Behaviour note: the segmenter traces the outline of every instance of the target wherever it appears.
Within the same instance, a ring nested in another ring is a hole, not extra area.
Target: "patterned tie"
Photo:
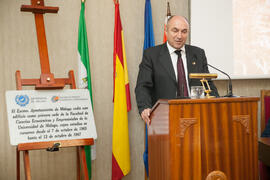
[[[181,50],[176,50],[175,52],[178,56],[177,64],[178,80],[178,96],[187,97],[188,97],[187,82],[186,84],[185,70],[183,64],[183,62],[181,56]]]

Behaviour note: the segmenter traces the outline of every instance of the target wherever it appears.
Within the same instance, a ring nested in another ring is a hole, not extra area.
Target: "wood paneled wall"
[[[20,6],[23,4],[30,4],[30,0],[0,0],[0,180],[14,180],[16,176],[15,172],[15,148],[10,145],[5,103],[5,90],[15,90],[15,70],[21,70],[22,78],[38,78],[40,74],[40,69],[35,27],[34,20],[34,16],[30,13],[20,12]],[[98,139],[96,143],[96,149],[97,159],[92,163],[93,177],[96,180],[109,180],[111,175],[111,144],[113,108],[112,99],[112,73],[114,10],[113,0],[86,0],[86,17],[90,55],[94,103],[94,111],[98,135]],[[133,109],[129,114],[130,144],[131,154],[131,173],[123,179],[134,180],[143,179],[144,175],[144,171],[142,157],[144,146],[144,124],[138,115],[135,100],[134,92],[139,64],[141,60],[143,46],[144,16],[144,6],[145,0],[138,0],[132,1],[126,0],[120,0],[120,8],[125,40],[126,52],[128,67]],[[45,14],[45,21],[47,40],[52,73],[57,77],[67,77],[68,70],[73,69],[77,72],[77,34],[80,6],[80,0],[64,0],[66,1],[45,0],[45,4],[49,6],[59,6],[60,9],[58,14]],[[75,171],[75,161],[76,155],[74,148],[68,148],[56,153],[49,153],[42,151],[30,151],[33,179],[59,179],[74,180],[76,176]],[[266,88],[270,89],[270,80],[241,80],[233,82],[234,88],[234,92],[239,95],[248,95],[259,96],[259,89]],[[166,0],[152,0],[152,11],[156,44],[162,43],[164,16],[166,12]],[[189,13],[189,0],[170,0],[172,14],[181,14],[188,17]],[[226,81],[218,81],[217,85],[223,95],[226,88]]]

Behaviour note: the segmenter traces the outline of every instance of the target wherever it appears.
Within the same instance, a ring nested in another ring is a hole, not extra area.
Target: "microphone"
[[[223,71],[209,64],[207,64],[207,65],[216,70],[226,75],[229,79],[229,83],[227,93],[228,91],[227,95],[223,96],[226,97],[234,97],[233,94],[232,83],[231,79],[229,75]]]

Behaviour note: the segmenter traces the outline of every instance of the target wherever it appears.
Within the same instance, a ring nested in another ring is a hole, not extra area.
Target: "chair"
[[[263,132],[263,130],[264,130],[268,120],[270,117],[270,90],[261,90],[261,132]]]
[[[270,168],[269,166],[270,162],[267,161],[269,161],[270,145],[270,139],[269,137],[267,138],[260,138],[259,141],[259,155],[260,163],[259,161],[260,175],[260,179],[263,180],[269,180],[270,178]],[[263,132],[270,117],[270,90],[261,90],[261,132]]]

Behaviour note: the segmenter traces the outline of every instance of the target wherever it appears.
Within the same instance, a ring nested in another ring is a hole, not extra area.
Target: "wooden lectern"
[[[259,98],[253,97],[241,97],[239,98],[224,98],[202,99],[159,100],[153,108],[151,115],[151,124],[148,129],[149,157],[149,180],[212,180],[216,179],[225,180],[258,180],[258,157],[257,116],[258,102]]]

